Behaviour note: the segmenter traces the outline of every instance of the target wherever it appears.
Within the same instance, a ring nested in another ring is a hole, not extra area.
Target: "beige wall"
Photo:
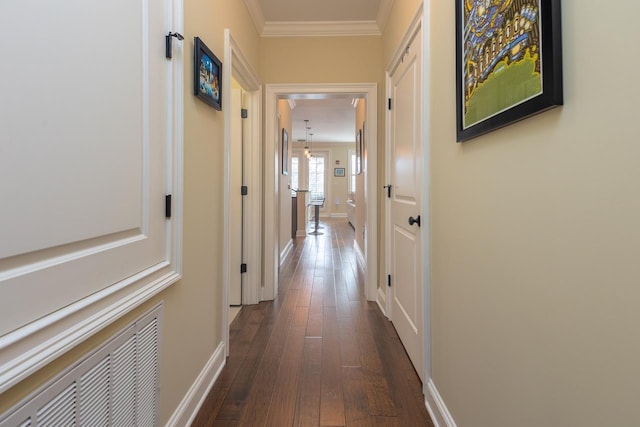
[[[184,1],[184,43],[185,60],[184,81],[185,86],[184,109],[184,202],[183,279],[141,307],[134,310],[81,345],[0,396],[0,412],[5,410],[90,350],[159,301],[164,300],[164,318],[161,357],[161,375],[160,422],[165,424],[221,341],[222,250],[223,232],[223,195],[220,189],[223,185],[223,115],[192,96],[193,60],[193,36],[200,36],[216,55],[224,61],[224,28],[231,28],[232,32],[254,69],[259,69],[259,39],[243,3],[236,0]]]
[[[291,238],[292,205],[290,187],[290,175],[282,175],[281,168],[278,172],[279,182],[278,188],[279,200],[279,210],[278,214],[279,228],[279,250],[281,255]],[[286,129],[289,137],[287,159],[284,159],[288,162],[289,174],[291,167],[291,161],[290,161],[293,143],[292,137],[291,118],[291,109],[287,100],[279,100],[277,105],[279,117],[279,126],[278,133],[279,137],[278,144],[278,157],[281,157],[282,150],[281,146],[282,142],[282,128]]]
[[[433,379],[458,426],[640,426],[638,399],[640,395],[639,283],[640,213],[640,147],[637,129],[639,86],[635,83],[639,66],[636,17],[640,14],[640,2],[624,0],[615,7],[624,12],[613,15],[579,0],[562,1],[565,106],[462,144],[455,143],[454,2],[430,2],[430,82],[431,86],[432,272],[431,278]]]

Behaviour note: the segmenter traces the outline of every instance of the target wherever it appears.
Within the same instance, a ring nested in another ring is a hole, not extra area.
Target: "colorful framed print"
[[[456,51],[457,141],[462,142],[563,104],[560,0],[456,0]]]
[[[218,111],[222,110],[222,95],[221,91],[222,85],[222,63],[205,44],[199,37],[194,37],[194,95]]]

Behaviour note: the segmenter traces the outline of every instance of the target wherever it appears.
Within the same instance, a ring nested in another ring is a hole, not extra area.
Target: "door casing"
[[[264,224],[275,224],[276,218],[278,196],[276,187],[279,161],[277,146],[278,137],[277,118],[277,100],[295,95],[322,96],[336,96],[365,98],[367,103],[365,132],[369,141],[377,141],[377,83],[347,83],[343,84],[266,84],[264,176]],[[366,268],[366,295],[368,300],[375,301],[378,285],[378,218],[377,145],[368,144],[365,156],[365,197],[366,211],[365,264],[376,268]],[[261,300],[272,300],[277,295],[278,287],[279,250],[276,231],[272,227],[264,226],[264,273]]]
[[[431,219],[430,214],[430,132],[430,87],[429,72],[430,54],[429,50],[430,42],[429,28],[424,28],[424,22],[429,22],[430,2],[426,1],[418,9],[402,40],[398,45],[394,54],[387,67],[386,76],[386,95],[390,98],[390,73],[403,56],[407,45],[418,30],[422,29],[422,130],[422,151],[423,175],[421,220],[422,224],[421,228],[423,245],[422,250],[423,304],[424,349],[423,360],[424,369],[423,392],[430,400],[429,386],[432,382],[431,377],[431,317],[430,294],[431,287],[430,238]],[[390,243],[388,221],[390,215],[388,204],[385,204],[385,220],[384,224],[385,242],[385,251],[384,264],[388,275],[390,271]],[[388,151],[390,147],[389,111],[387,109],[386,114],[385,155],[386,159],[385,164],[386,184],[390,179],[389,173],[390,169]],[[386,285],[378,294],[378,304],[389,312],[390,299],[386,296],[391,294]],[[435,403],[430,399],[431,407]]]

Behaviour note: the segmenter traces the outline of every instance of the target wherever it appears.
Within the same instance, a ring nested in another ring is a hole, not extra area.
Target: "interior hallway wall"
[[[277,217],[279,223],[275,226],[279,227],[279,246],[280,256],[292,238],[291,237],[292,206],[290,186],[291,178],[291,155],[293,146],[291,120],[291,109],[287,100],[278,100],[277,106],[279,117],[279,122],[278,138],[279,144],[278,155],[282,158],[282,129],[286,129],[288,136],[288,147],[286,159],[280,158],[280,170],[278,171],[279,181],[278,189],[279,195],[279,213]],[[283,175],[281,166],[283,161],[288,163],[289,175]]]
[[[640,2],[626,0],[616,3],[616,12],[577,0],[563,0],[564,106],[462,144],[456,144],[455,55],[454,2],[429,1],[431,113],[430,130],[432,165],[432,365],[434,381],[458,426],[490,427],[513,426],[640,426],[638,399],[640,395],[640,343],[637,327],[640,323],[640,264],[638,260],[640,244],[640,177],[637,121],[640,86],[636,84],[640,60],[636,54],[639,32],[636,19],[640,14]]]
[[[259,38],[243,2],[236,0],[208,0],[184,1],[184,40],[181,44],[184,58],[184,195],[183,279],[141,306],[126,314],[116,322],[6,392],[0,395],[0,412],[7,409],[126,325],[159,301],[164,301],[164,318],[161,353],[160,425],[165,425],[221,341],[222,316],[221,309],[222,285],[223,196],[220,190],[223,186],[223,113],[216,111],[193,96],[193,38],[198,35],[220,59],[224,61],[224,29],[229,28],[255,70],[259,69]]]

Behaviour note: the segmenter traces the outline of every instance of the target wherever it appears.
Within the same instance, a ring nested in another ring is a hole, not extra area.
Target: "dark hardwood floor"
[[[192,426],[397,426],[402,427],[433,426],[425,407],[420,382],[391,323],[384,317],[375,303],[367,302],[364,295],[363,272],[358,265],[353,247],[353,230],[344,219],[322,222],[324,235],[296,239],[293,253],[280,271],[280,289],[275,301],[244,307],[230,327],[230,354],[224,369],[205,401]]]

